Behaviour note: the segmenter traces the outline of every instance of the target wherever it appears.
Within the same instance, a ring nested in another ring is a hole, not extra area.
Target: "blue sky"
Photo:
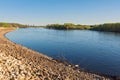
[[[43,25],[55,23],[66,23],[83,24],[98,24],[112,22],[120,22],[120,0],[1,0],[0,3],[0,22],[12,22],[26,24]]]

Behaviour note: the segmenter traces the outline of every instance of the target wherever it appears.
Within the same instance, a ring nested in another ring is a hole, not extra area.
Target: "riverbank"
[[[95,74],[84,71],[74,66],[69,65],[65,65],[65,64],[55,60],[47,56],[29,49],[18,44],[16,44],[10,41],[3,36],[8,32],[15,30],[15,28],[0,28],[0,77],[1,75],[0,80],[33,80],[113,80],[108,77],[102,76]]]

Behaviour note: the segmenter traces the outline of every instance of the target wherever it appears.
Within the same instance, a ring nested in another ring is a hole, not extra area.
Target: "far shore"
[[[67,64],[67,65],[62,62],[55,60],[54,59],[43,54],[30,49],[20,45],[21,44],[18,44],[14,43],[5,37],[5,34],[14,30],[16,30],[16,28],[4,28],[0,27],[0,77],[1,75],[0,80],[16,80],[14,79],[21,80],[119,80],[118,78],[114,79],[111,77],[88,72],[81,69],[77,66],[73,66],[69,64]]]

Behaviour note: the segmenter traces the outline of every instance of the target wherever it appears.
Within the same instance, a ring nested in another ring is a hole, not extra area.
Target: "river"
[[[18,29],[12,32],[6,34],[6,37],[10,39],[10,40],[14,42],[22,45],[37,51],[54,58],[56,59],[65,60],[75,65],[77,64],[78,65],[82,68],[90,71],[104,74],[111,75],[120,75],[120,33],[106,32],[102,32],[86,30],[57,30],[41,28],[21,28],[23,29]]]

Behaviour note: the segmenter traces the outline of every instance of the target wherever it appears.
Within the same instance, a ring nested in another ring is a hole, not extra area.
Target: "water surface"
[[[7,38],[8,38],[14,42],[25,46],[34,50],[38,51],[47,55],[54,58],[59,59],[61,58],[68,61],[73,64],[77,64],[81,66],[80,67],[94,72],[112,75],[120,75],[120,35],[119,33],[105,32],[101,32],[86,30],[55,30],[40,28],[30,28],[26,29],[19,29],[14,31],[7,34],[6,33]]]

